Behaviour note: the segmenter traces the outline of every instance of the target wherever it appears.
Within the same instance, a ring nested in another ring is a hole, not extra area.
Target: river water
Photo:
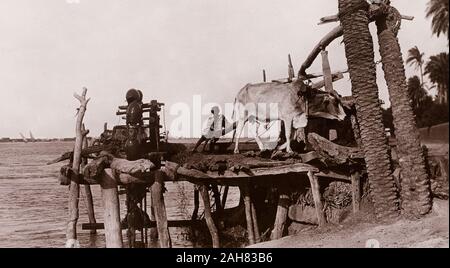
[[[56,158],[73,147],[73,142],[40,142],[36,143],[0,143],[0,247],[5,248],[60,248],[65,246],[65,228],[68,212],[68,187],[59,185],[58,178],[60,168],[64,163],[49,166],[45,164]],[[193,185],[184,182],[166,184],[167,191],[165,198],[169,220],[189,219],[193,208]],[[82,186],[80,197],[80,218],[78,226],[78,239],[82,248],[98,248],[105,247],[104,233],[101,229],[96,235],[91,235],[89,231],[81,229],[81,223],[88,223],[85,194]],[[170,233],[174,247],[200,247],[205,246],[190,240],[189,230],[184,228],[171,228]],[[92,186],[95,211],[97,222],[103,222],[100,187]],[[227,206],[233,206],[238,197],[237,190],[231,190],[229,197],[230,201]],[[125,197],[121,195],[121,214],[124,218]]]

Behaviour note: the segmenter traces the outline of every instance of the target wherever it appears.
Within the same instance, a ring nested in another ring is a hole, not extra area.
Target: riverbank
[[[393,222],[379,223],[373,217],[369,217],[363,212],[354,216],[345,221],[340,225],[330,225],[320,229],[316,227],[305,228],[296,235],[286,237],[279,240],[262,243],[253,246],[250,248],[354,248],[375,247],[390,248],[449,248],[449,201],[436,199],[433,206],[433,212],[422,219],[416,220],[401,219]]]

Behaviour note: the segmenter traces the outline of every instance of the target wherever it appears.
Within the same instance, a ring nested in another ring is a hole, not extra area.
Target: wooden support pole
[[[90,185],[84,185],[85,194],[87,202],[87,212],[90,224],[94,224],[96,223],[94,206],[93,203],[93,197]],[[96,232],[95,230],[91,230],[90,234],[96,234]]]
[[[226,207],[227,197],[228,199],[229,186],[227,185],[225,186],[224,187],[224,192],[222,198],[222,204],[221,204],[223,209],[227,208]]]
[[[101,187],[102,197],[104,212],[104,222],[105,228],[106,248],[123,248],[123,243],[121,227],[120,218],[120,209],[118,191],[117,184],[111,169],[106,169],[103,174],[100,183]]]
[[[154,211],[153,200],[153,195],[151,191],[150,192],[150,210],[149,217],[152,222],[156,222],[155,209]],[[157,241],[158,239],[158,231],[156,226],[150,228],[150,240],[153,241]]]
[[[320,190],[320,186],[318,180],[318,178],[312,171],[308,172],[308,177],[310,181],[313,197],[315,205],[315,208],[318,220],[319,226],[320,227],[324,226],[326,223],[326,219],[325,214],[323,210],[323,206],[321,198]]]
[[[79,197],[80,193],[79,188],[79,184],[73,181],[71,181],[69,188],[69,201],[68,199],[69,218],[67,223],[66,234],[66,247],[71,248],[78,246],[77,237],[76,226],[78,221],[79,215]],[[75,174],[79,174],[81,161],[81,156],[83,141],[82,123],[86,111],[87,105],[90,99],[86,99],[87,90],[85,87],[81,96],[74,94],[74,97],[79,100],[80,106],[76,122],[76,135],[74,151],[73,158],[73,162],[72,169]]]
[[[215,202],[215,210],[217,217],[217,219],[216,217],[220,229],[224,228],[223,215],[224,210],[223,209],[222,205],[220,192],[217,184],[213,184],[211,185],[212,187],[213,195]]]
[[[266,71],[267,70],[263,70],[263,82],[266,83],[267,82]]]
[[[202,198],[204,206],[204,210],[205,218],[207,225],[211,235],[212,239],[213,248],[220,248],[220,242],[217,228],[212,217],[211,211],[211,207],[208,190],[206,185],[201,185],[199,188]]]
[[[200,194],[199,190],[196,185],[194,191],[194,208],[191,219],[193,220],[193,221],[198,219],[198,215],[200,202],[199,203]]]
[[[282,238],[286,224],[288,214],[288,210],[290,205],[290,197],[285,193],[284,193],[282,189],[279,196],[278,204],[275,221],[273,229],[271,235],[271,240],[276,240]]]
[[[324,77],[325,89],[327,92],[333,92],[333,80],[331,72],[331,69],[328,56],[328,51],[324,50],[323,49],[321,53],[322,59],[322,65],[323,73]]]
[[[163,193],[164,185],[164,179],[163,174],[160,170],[155,173],[155,181],[151,188],[152,201],[152,205],[154,210],[157,224],[158,234],[159,239],[161,248],[171,248],[172,246],[170,235],[168,227],[168,223],[166,210]]]
[[[258,224],[257,216],[255,207],[253,202],[252,201],[251,206],[252,220],[254,233],[255,237],[255,241],[256,243],[260,243],[261,241],[261,237]]]
[[[96,224],[95,213],[93,201],[93,197],[90,185],[84,185],[84,188],[86,200],[87,212],[90,225],[91,224]],[[82,126],[82,130],[83,134],[87,134],[83,136],[83,149],[89,148],[87,136],[88,131],[86,129],[84,123]],[[83,157],[81,167],[83,168],[87,165],[88,161],[88,159]],[[95,229],[89,231],[92,235],[97,233]]]
[[[221,201],[219,189],[217,184],[212,184],[211,186],[213,193],[213,197],[215,201],[216,212],[219,213],[221,212]]]
[[[360,211],[360,202],[361,198],[360,185],[360,180],[361,176],[359,172],[355,172],[351,174],[352,190],[352,196],[353,212],[355,213],[359,211]]]
[[[147,207],[148,207],[147,200],[147,190],[146,188],[146,193],[143,200],[143,206],[144,208],[143,210],[148,216],[148,212]],[[144,230],[144,243],[145,247],[148,247],[148,229],[145,225]],[[150,220],[152,220],[151,217],[152,216],[149,216]],[[151,210],[150,213],[151,215]]]
[[[252,245],[256,243],[254,230],[252,212],[251,199],[248,184],[245,184],[240,187],[243,196],[245,208],[245,213],[246,217],[247,227],[248,236],[249,244]]]

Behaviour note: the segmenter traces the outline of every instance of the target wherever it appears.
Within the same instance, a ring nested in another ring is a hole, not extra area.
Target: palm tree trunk
[[[426,171],[423,153],[420,143],[420,137],[417,129],[406,82],[405,70],[402,57],[401,49],[397,38],[387,25],[386,20],[386,16],[383,15],[377,18],[378,36],[381,56],[385,78],[387,82],[393,114],[395,131],[397,142],[397,151],[402,172],[401,191],[402,207],[407,214],[416,216],[423,215],[429,212],[431,208],[430,190],[429,179]]]
[[[369,21],[367,13],[367,3],[363,0],[339,0],[340,19],[344,32],[344,41],[346,54],[352,85],[352,89],[356,102],[356,108],[358,120],[360,124],[361,135],[369,179],[371,187],[371,192],[375,207],[375,212],[379,218],[392,217],[398,216],[398,196],[391,170],[390,161],[389,150],[382,120],[382,112],[378,96],[378,89],[376,81],[376,66],[374,60],[373,40],[368,27]]]

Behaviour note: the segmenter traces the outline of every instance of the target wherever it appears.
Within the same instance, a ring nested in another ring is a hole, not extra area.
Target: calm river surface
[[[58,178],[60,168],[64,163],[49,166],[45,164],[56,158],[73,147],[73,142],[55,142],[43,143],[0,143],[0,247],[17,247],[21,248],[34,247],[48,247],[59,248],[65,246],[65,227],[68,211],[68,187],[59,185]],[[189,219],[193,206],[193,184],[181,183],[167,183],[166,187],[168,191],[165,195],[167,210],[169,219]],[[103,230],[99,230],[97,235],[90,235],[89,231],[81,230],[81,223],[88,223],[84,190],[81,187],[80,202],[80,218],[78,226],[78,233],[81,247],[105,247]],[[174,247],[202,247],[189,241],[188,230],[181,228],[171,228],[170,231]],[[97,222],[103,222],[100,187],[92,186],[96,216]],[[229,205],[232,206],[238,198],[237,191],[231,191]],[[124,196],[121,196],[122,219],[124,216]]]

